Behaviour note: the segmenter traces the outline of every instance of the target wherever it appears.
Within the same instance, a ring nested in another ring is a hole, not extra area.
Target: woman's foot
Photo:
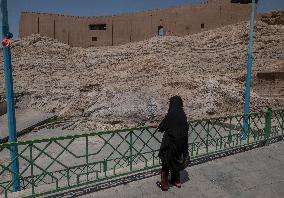
[[[171,178],[170,183],[178,188],[182,188],[181,187],[180,175],[179,172],[171,172]]]
[[[157,184],[159,188],[161,188],[162,191],[168,191],[169,185],[168,179],[169,173],[167,170],[165,171],[162,170],[161,173],[161,179],[160,183],[159,181],[155,184]]]
[[[157,181],[156,183],[159,188],[163,191],[168,191],[168,186],[164,186],[161,182]]]
[[[172,182],[171,180],[170,184],[177,187],[177,188],[181,188],[181,183],[179,181],[175,182]]]
[[[174,185],[178,188],[181,188],[181,183],[176,183],[176,181]]]

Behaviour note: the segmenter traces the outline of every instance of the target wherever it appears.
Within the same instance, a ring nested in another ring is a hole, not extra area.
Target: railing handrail
[[[56,191],[62,190],[62,187],[68,189],[84,184],[84,180],[95,182],[101,180],[129,174],[134,172],[158,167],[160,163],[158,156],[159,145],[162,139],[162,134],[158,132],[157,125],[152,125],[133,128],[119,129],[110,131],[92,132],[88,133],[47,138],[0,144],[0,154],[3,150],[4,156],[15,146],[20,148],[18,156],[24,164],[19,175],[24,188],[32,188],[32,194],[36,194],[35,188],[39,187],[46,184],[53,184],[57,186],[52,188]],[[268,145],[273,137],[284,137],[284,109],[279,109],[269,110],[249,114],[249,129],[250,134],[247,140],[240,139],[243,128],[243,123],[244,115],[233,115],[225,117],[208,118],[196,120],[189,120],[189,148],[190,156],[194,158],[224,151],[228,149],[235,149],[241,146],[256,144]],[[7,177],[11,174],[10,166],[12,162],[8,162],[0,165],[0,175]],[[6,195],[11,191],[11,182],[8,178],[8,181],[0,183],[0,192]],[[62,159],[67,156],[72,157],[65,164]],[[79,176],[86,176],[81,181]],[[46,193],[54,192],[48,190]],[[68,186],[63,187],[67,182]],[[45,160],[43,165],[41,160]],[[77,181],[73,180],[77,176]],[[71,148],[70,145],[76,145]],[[78,140],[79,142],[72,144]]]
[[[153,128],[157,128],[157,125],[154,125],[150,126],[146,126],[130,128],[121,129],[104,131],[92,132],[87,132],[89,133],[70,135],[62,136],[58,136],[47,138],[38,139],[14,142],[9,142],[1,144],[0,143],[0,147],[8,147],[12,145],[26,145],[35,143],[39,143],[51,141],[62,140],[68,140],[68,139],[88,137],[104,135],[104,134],[123,133],[136,130],[148,129]],[[200,119],[192,120],[187,121],[190,123],[197,122],[210,121],[220,119],[228,119],[233,118],[239,116],[243,116],[243,114],[238,114],[234,115],[218,117]],[[256,115],[260,113],[264,113],[266,111],[260,110],[262,111],[248,114],[251,116]],[[280,111],[284,111],[284,109],[274,109],[273,112]]]
[[[121,129],[106,131],[92,132],[81,134],[72,135],[60,136],[53,137],[49,138],[45,138],[39,139],[22,141],[14,142],[9,142],[1,144],[0,143],[0,147],[7,147],[13,145],[26,145],[35,143],[39,143],[51,141],[62,140],[66,140],[76,138],[81,138],[85,137],[98,136],[108,134],[120,133],[124,133],[136,130],[140,130],[145,129],[154,128],[156,127],[148,126],[143,126],[145,127],[129,128]]]

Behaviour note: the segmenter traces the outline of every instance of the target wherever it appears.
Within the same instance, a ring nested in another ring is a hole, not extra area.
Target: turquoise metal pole
[[[9,137],[9,141],[12,142],[17,142],[16,127],[15,111],[14,104],[13,81],[12,74],[11,55],[10,46],[3,46],[3,58],[4,64],[5,86],[6,91],[7,107],[8,119]],[[20,190],[19,172],[19,168],[18,151],[17,145],[12,145],[10,149],[11,149],[10,153],[12,164],[12,173],[13,191],[15,192]],[[2,32],[3,38],[10,34],[9,29],[8,19],[7,0],[1,0],[2,28]]]
[[[247,67],[246,86],[245,98],[244,107],[244,119],[243,123],[244,129],[242,134],[241,139],[244,140],[248,138],[249,126],[249,122],[250,104],[250,97],[251,79],[251,70],[253,58],[252,55],[253,44],[254,28],[254,21],[256,9],[255,8],[255,0],[252,0],[252,12],[250,20],[250,28],[249,39],[248,58]]]

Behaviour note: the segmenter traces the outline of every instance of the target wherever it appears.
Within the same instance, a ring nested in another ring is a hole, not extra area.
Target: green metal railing
[[[13,175],[12,168],[12,162],[9,155],[10,151],[13,147],[17,146],[18,150],[18,156],[13,160],[19,160],[20,166],[19,177],[21,184],[21,196],[31,196],[48,194],[69,189],[88,184],[131,174],[160,166],[160,162],[158,156],[158,152],[162,137],[162,133],[158,132],[156,128],[152,127],[137,128],[104,132],[99,132],[87,134],[46,139],[3,144],[0,145],[0,193],[7,198],[12,191],[13,183],[11,177]],[[189,122],[189,152],[192,158],[196,158],[248,145],[258,144],[262,142],[269,145],[270,139],[284,135],[284,110],[273,110],[269,109],[265,112],[255,113],[249,115],[249,137],[244,141],[240,140],[243,129],[243,115],[225,117],[210,119],[195,120]]]

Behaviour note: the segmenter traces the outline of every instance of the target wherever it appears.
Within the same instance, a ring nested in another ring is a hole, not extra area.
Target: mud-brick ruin
[[[114,16],[85,17],[67,16],[55,14],[24,12],[21,16],[19,37],[26,37],[34,34],[38,34],[56,39],[72,46],[84,47],[97,46],[108,46],[117,45],[144,40],[157,35],[164,36],[182,36],[212,29],[232,24],[249,19],[251,4],[249,0],[208,0],[206,3],[199,4],[153,10],[136,13],[125,14]]]

